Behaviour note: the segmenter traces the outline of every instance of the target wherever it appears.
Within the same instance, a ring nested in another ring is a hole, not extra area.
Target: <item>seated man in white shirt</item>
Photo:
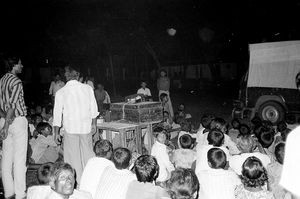
[[[146,82],[142,81],[144,82],[141,82],[141,87],[142,88],[138,89],[137,94],[143,94],[144,95],[146,99],[150,99],[152,96],[151,97],[151,92],[149,88],[145,87],[147,86]]]
[[[95,143],[94,150],[96,157],[91,158],[87,163],[87,164],[84,169],[81,179],[80,186],[80,190],[86,191],[90,193],[94,199],[97,190],[97,187],[103,173],[106,169],[108,167],[115,167],[112,161],[111,160],[113,152],[113,147],[111,143],[107,140],[100,140]]]
[[[92,199],[91,195],[89,193],[81,191],[74,189],[75,179],[75,170],[68,164],[59,162],[54,164],[54,167],[51,173],[49,185],[43,185],[30,187],[27,192],[27,199]]]
[[[229,159],[229,166],[239,175],[241,175],[241,172],[242,166],[245,161],[248,157],[254,156],[260,160],[265,168],[267,168],[268,164],[270,164],[271,161],[269,157],[265,154],[263,149],[261,145],[250,135],[242,135],[244,136],[240,136],[237,140],[237,146],[241,152],[241,154],[232,156]],[[259,152],[253,152],[256,147],[259,149]]]
[[[203,170],[196,173],[201,187],[199,193],[199,198],[204,199],[235,199],[234,191],[237,185],[242,184],[239,178],[234,171],[226,169],[227,163],[226,155],[222,149],[216,148],[212,148],[207,152],[207,156],[208,164],[211,169],[209,170]]]
[[[125,199],[129,184],[133,181],[136,180],[136,176],[129,170],[128,169],[130,165],[131,153],[127,148],[118,148],[113,151],[112,160],[115,166],[116,167],[110,167],[112,166],[107,167],[101,176],[96,191],[97,189],[94,199]]]

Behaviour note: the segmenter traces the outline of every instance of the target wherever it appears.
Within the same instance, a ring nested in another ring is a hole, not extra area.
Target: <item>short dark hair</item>
[[[113,152],[112,160],[115,165],[116,168],[119,169],[125,169],[129,167],[129,165],[131,158],[131,152],[126,148],[118,147],[120,148],[115,149]]]
[[[159,100],[163,100],[166,96],[167,97],[169,96],[165,93],[161,93],[159,97],[161,99]]]
[[[249,187],[259,187],[264,186],[268,179],[266,170],[265,169],[262,164],[262,163],[257,157],[253,156],[252,157],[248,157],[245,161],[242,166],[242,174],[240,177],[243,184]]]
[[[231,121],[231,126],[235,129],[239,129],[240,125],[240,121],[236,118]]]
[[[194,194],[198,192],[199,188],[199,183],[198,179],[196,175],[192,169],[180,168],[176,168],[175,170],[171,172],[171,176],[169,180],[167,181],[167,185],[168,193],[170,194],[171,198],[172,199],[187,199],[193,198]]]
[[[17,65],[21,59],[20,57],[13,55],[15,56],[11,56],[7,57],[6,62],[6,67],[7,71],[11,71],[15,65]]]
[[[275,146],[275,150],[274,153],[277,160],[280,164],[283,164],[284,159],[285,147],[285,143],[281,143],[283,142],[280,143]]]
[[[212,121],[214,118],[214,116],[210,115],[203,115],[201,118],[201,125],[206,129],[210,129],[210,125]]]
[[[38,117],[40,117],[42,120],[43,118],[41,114],[34,114],[31,116],[31,120],[35,122]]]
[[[50,162],[49,163],[45,163],[41,165],[38,169],[38,173],[37,177],[40,184],[48,184],[50,181],[51,171],[52,173],[54,164]]]
[[[138,157],[134,164],[134,170],[138,181],[141,182],[151,182],[155,181],[158,176],[159,170],[159,166],[156,159],[153,156],[149,155],[143,155],[139,157]]]
[[[68,71],[69,71],[70,75],[69,73],[69,77],[70,81],[72,79],[77,79],[80,75],[80,67],[68,65],[66,67],[65,65],[65,70]]]
[[[49,123],[45,122],[40,122],[39,124],[38,122],[36,129],[38,133],[41,133],[41,131],[47,129],[45,128],[49,128],[52,132],[52,127]]]
[[[242,135],[249,135],[251,132],[250,127],[246,124],[240,124],[239,127],[239,133]]]
[[[183,149],[191,149],[193,145],[194,144],[193,139],[189,134],[185,134],[181,136],[180,136],[179,140],[180,144]]]
[[[154,137],[157,137],[158,134],[162,133],[166,135],[166,137],[168,133],[167,133],[166,129],[163,128],[163,127],[157,126],[159,127],[154,128],[153,133]]]
[[[213,129],[211,130],[210,130],[208,134],[207,139],[209,145],[214,145],[212,146],[218,147],[222,146],[222,145],[224,141],[224,134],[220,131],[222,130],[217,129]]]
[[[191,122],[188,121],[184,119],[185,120],[183,120],[180,122],[181,130],[187,132],[191,132],[192,126]]]
[[[111,159],[113,151],[113,147],[110,141],[106,140],[98,140],[95,144],[93,150],[94,148],[95,155],[98,157],[103,157],[109,159]]]
[[[270,128],[266,128],[265,127],[261,128],[261,129],[259,137],[258,135],[258,140],[260,144],[261,144],[263,148],[267,148],[272,145],[272,144],[274,140],[274,136],[273,132]]]
[[[226,167],[227,161],[226,155],[224,151],[222,149],[218,148],[211,148],[207,153],[207,159],[209,163],[209,166],[214,169],[224,169]]]

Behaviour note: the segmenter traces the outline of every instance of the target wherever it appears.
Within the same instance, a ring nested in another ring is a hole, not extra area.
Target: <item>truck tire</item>
[[[285,118],[285,112],[283,107],[278,103],[273,101],[269,101],[264,103],[259,107],[258,112],[259,117],[263,120],[267,120],[275,124],[281,121]]]

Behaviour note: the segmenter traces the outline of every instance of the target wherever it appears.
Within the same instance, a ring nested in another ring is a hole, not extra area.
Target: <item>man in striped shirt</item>
[[[55,101],[53,114],[53,123],[56,141],[58,138],[59,129],[62,125],[65,131],[64,136],[64,161],[72,166],[76,171],[76,180],[79,186],[81,176],[84,168],[88,160],[95,155],[93,151],[92,140],[92,136],[96,131],[96,118],[98,115],[98,109],[93,89],[89,85],[79,82],[79,69],[75,69],[74,67],[69,66],[65,68],[65,74],[67,81],[65,86],[57,91],[55,97]]]
[[[23,66],[20,59],[16,57],[12,57],[7,59],[7,64],[9,68],[9,72],[4,75],[0,80],[0,107],[5,116],[5,122],[3,127],[0,132],[1,139],[3,139],[2,171],[2,178],[5,194],[5,198],[13,198],[20,199],[26,197],[25,191],[26,189],[26,164],[27,144],[28,134],[27,130],[28,124],[26,117],[27,112],[24,100],[22,81],[16,76],[22,72]]]

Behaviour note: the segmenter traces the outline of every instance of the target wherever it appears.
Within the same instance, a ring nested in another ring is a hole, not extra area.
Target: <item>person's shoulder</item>
[[[38,185],[30,187],[29,187],[27,191],[27,198],[30,199],[46,198],[46,196],[50,195],[52,190],[51,191],[51,187],[48,185]]]
[[[72,195],[71,194],[70,199],[92,199],[92,197],[90,193],[82,190],[78,190],[74,189],[74,191]]]

